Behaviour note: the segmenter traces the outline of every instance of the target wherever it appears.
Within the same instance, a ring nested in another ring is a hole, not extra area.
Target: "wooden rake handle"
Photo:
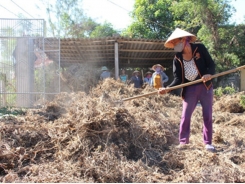
[[[190,82],[175,86],[171,87],[168,88],[168,91],[170,91],[181,88],[195,84],[202,82],[204,81],[201,79],[200,79]],[[244,65],[240,67],[239,67],[226,71],[216,74],[212,75],[211,78],[211,79],[221,76],[231,73],[236,72],[244,68],[245,68],[245,65]],[[154,91],[154,92],[147,93],[145,94],[139,95],[132,97],[122,99],[121,101],[127,101],[138,98],[145,97],[151,95],[158,94],[158,91]]]

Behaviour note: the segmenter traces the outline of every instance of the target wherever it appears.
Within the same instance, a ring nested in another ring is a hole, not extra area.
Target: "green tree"
[[[219,26],[219,46],[218,51],[217,58],[219,58],[219,62],[215,62],[217,63],[217,70],[220,71],[226,70],[245,64],[245,61],[241,58],[244,58],[245,56],[244,52],[241,51],[245,49],[244,43],[245,39],[245,37],[242,30],[242,26],[236,27],[238,26],[230,25],[222,25],[224,26]],[[243,31],[245,27],[245,26],[243,26]]]
[[[132,14],[133,23],[122,33],[131,37],[147,38],[152,39],[163,39],[167,37],[174,26],[173,21],[173,16],[169,9],[172,3],[172,0],[136,0],[134,6],[134,8]]]
[[[133,22],[123,34],[132,37],[166,39],[175,28],[178,27],[193,33],[198,36],[198,41],[202,42],[208,49],[216,63],[217,72],[221,72],[228,69],[244,64],[244,44],[245,38],[244,29],[244,25],[230,25],[229,19],[235,11],[231,4],[231,0],[153,0],[135,0],[134,9],[132,13]]]
[[[230,48],[228,47],[229,43],[229,38],[232,33],[227,30],[232,30],[227,28],[235,26],[229,26],[229,20],[234,10],[230,4],[230,0],[198,0],[194,1],[190,0],[179,0],[177,4],[176,0],[175,3],[170,9],[173,13],[176,27],[180,27],[193,33],[197,35],[199,40],[207,47],[212,56],[216,62],[217,66],[216,65],[217,72],[224,71],[222,70],[230,69],[230,67],[238,64],[238,58],[235,54],[231,52]]]
[[[245,51],[244,53],[245,47],[245,24],[241,24],[236,26],[232,25],[225,26],[225,30],[224,27],[222,30],[220,27],[220,34],[222,37],[221,44],[224,48],[222,49],[224,50],[230,54],[230,59],[225,60],[225,62],[229,62],[226,64],[230,66],[236,66],[245,65]]]
[[[234,8],[230,4],[231,0],[205,0],[207,1],[199,0],[194,1],[188,0],[181,0],[170,8],[174,15],[175,25],[182,28],[190,31],[196,34],[199,40],[206,45],[216,63],[216,71],[221,72],[245,64],[244,60],[245,56],[243,50],[245,49],[243,44],[245,40],[244,29],[244,25],[238,25],[238,26],[230,24],[229,19],[234,12]],[[221,77],[217,78],[217,84],[223,79],[228,77],[228,75]],[[231,73],[230,75],[235,75],[235,73]]]
[[[105,22],[101,25],[99,25],[91,32],[90,37],[94,38],[97,37],[104,37],[113,36],[113,34],[118,33],[115,29],[114,31],[112,24],[107,22]]]
[[[96,22],[91,18],[86,16],[83,12],[82,4],[82,0],[56,0],[52,5],[49,0],[43,1],[48,15],[48,19],[49,27],[50,31],[53,36],[57,36],[69,38],[69,37],[76,38],[93,37],[97,37],[112,36],[113,33],[116,33],[112,25],[106,22],[104,24],[100,24]]]
[[[82,0],[58,0],[50,2],[50,1],[46,0],[41,2],[45,5],[48,18],[49,31],[52,36],[69,37],[77,38],[88,37],[95,28],[95,27],[99,25],[99,24],[94,21],[90,18],[85,15],[82,8]]]
[[[95,30],[97,26],[99,26],[101,25],[95,22],[95,21],[88,17],[85,17],[80,21],[76,23],[74,21],[73,24],[71,24],[72,29],[69,29],[71,37],[76,38],[90,37],[91,33]]]
[[[229,18],[232,14],[231,13],[231,7],[229,4],[230,0],[194,0],[196,1],[188,0],[179,0],[178,2],[174,0],[173,6],[169,9],[173,12],[174,18],[174,22],[175,27],[181,27],[197,34],[199,39],[206,45],[211,49],[216,50],[219,48],[219,33],[218,29],[220,25],[224,25],[228,23]]]

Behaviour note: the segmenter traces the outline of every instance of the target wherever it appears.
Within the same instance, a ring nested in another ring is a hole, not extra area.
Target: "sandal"
[[[211,152],[215,151],[215,147],[214,146],[210,144],[206,144],[205,147],[207,151],[211,151]]]

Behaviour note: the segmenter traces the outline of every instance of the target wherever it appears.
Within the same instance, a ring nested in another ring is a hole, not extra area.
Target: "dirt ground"
[[[170,94],[162,95],[152,95],[128,101],[121,101],[122,99],[155,91],[148,86],[144,89],[135,89],[112,79],[107,79],[102,83],[100,83],[87,94],[83,92],[71,93],[63,93],[59,95],[40,109],[28,109],[24,115],[12,116],[2,116],[0,120],[0,182],[25,182],[52,183],[56,182],[63,183],[79,182],[102,183],[149,183],[158,182],[165,183],[188,182],[222,183],[245,182],[245,118],[244,109],[240,104],[240,96],[245,94],[241,92],[231,95],[225,95],[219,98],[215,97],[213,108],[213,144],[216,148],[216,152],[209,152],[204,149],[202,138],[202,110],[199,105],[195,110],[192,117],[190,144],[188,148],[183,150],[178,150],[178,134],[182,105],[182,98]]]

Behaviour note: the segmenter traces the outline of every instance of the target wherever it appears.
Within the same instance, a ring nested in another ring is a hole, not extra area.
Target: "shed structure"
[[[167,68],[172,67],[172,63],[175,53],[173,49],[169,49],[164,47],[165,40],[159,40],[135,38],[117,37],[108,37],[104,38],[60,38],[60,66],[65,67],[77,63],[92,63],[99,67],[104,66],[115,69],[115,74],[116,78],[118,77],[120,68],[129,67],[135,68],[136,67],[150,67],[155,64],[160,64]],[[53,38],[45,38],[46,45],[44,47],[48,50],[52,50],[53,45],[57,45],[57,39]],[[46,53],[50,59],[56,61],[52,58],[59,58],[53,54],[58,54],[53,52],[47,53]]]

